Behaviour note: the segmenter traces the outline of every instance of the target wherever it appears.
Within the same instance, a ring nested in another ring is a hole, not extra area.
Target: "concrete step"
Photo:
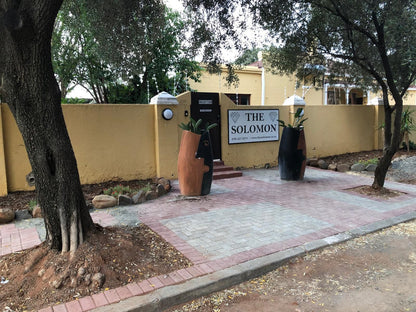
[[[234,169],[234,168],[230,166],[220,165],[214,165],[213,168],[213,172],[229,171],[233,171]]]
[[[224,161],[220,160],[216,159],[218,160],[214,160],[213,162],[213,166],[215,167],[216,166],[223,166],[224,165]]]
[[[231,170],[229,171],[223,171],[213,172],[213,180],[226,179],[230,178],[241,177],[242,176],[242,172],[240,171]]]

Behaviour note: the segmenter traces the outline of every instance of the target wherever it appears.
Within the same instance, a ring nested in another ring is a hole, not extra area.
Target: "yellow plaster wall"
[[[413,90],[408,90],[408,91],[403,99],[403,104],[406,105],[413,106],[411,105],[416,105],[416,90],[411,89]]]
[[[322,157],[345,153],[370,150],[374,149],[375,142],[374,137],[378,131],[375,126],[375,110],[374,106],[349,105],[330,105],[326,106],[305,106],[305,115],[308,119],[305,123],[305,133],[308,157]]]
[[[0,196],[4,196],[8,194],[7,187],[6,167],[4,149],[3,132],[2,115],[3,105],[6,105],[4,104],[0,104]]]
[[[117,179],[124,180],[152,178],[158,175],[173,179],[177,177],[177,159],[182,131],[177,125],[189,119],[192,93],[188,92],[177,96],[180,105],[64,105],[63,109],[66,122],[77,160],[82,184],[93,183]],[[309,118],[305,124],[305,132],[308,157],[321,157],[338,154],[383,148],[382,130],[378,129],[384,120],[384,111],[382,106],[372,105],[359,106],[349,105],[333,105],[325,106],[305,105],[305,116]],[[279,105],[257,106],[237,106],[224,94],[220,94],[222,159],[227,165],[246,168],[263,167],[267,164],[276,166],[279,145],[280,141],[273,142],[238,144],[228,145],[227,110],[232,109],[264,109],[279,108],[279,118],[288,123],[297,107]],[[31,170],[22,139],[12,115],[6,104],[2,104],[0,112],[0,172],[0,195],[8,191],[29,190],[25,177]],[[169,121],[162,119],[161,113],[166,107],[174,111],[174,118]],[[416,132],[411,137],[412,142],[416,142]],[[279,131],[281,137],[282,127]]]
[[[3,133],[4,139],[4,150],[8,191],[33,190],[33,187],[29,187],[26,181],[26,175],[32,171],[27,155],[24,143],[13,116],[11,112],[6,104],[2,104]]]
[[[154,105],[155,135],[155,144],[156,174],[157,177],[164,177],[170,179],[177,179],[177,161],[180,143],[179,130],[178,124],[180,124],[183,120],[184,110],[182,105]],[[170,120],[166,120],[161,117],[163,110],[168,108],[173,111],[173,118]],[[189,97],[189,106],[190,104],[190,95]]]
[[[77,160],[82,185],[115,179],[127,180],[148,178],[156,175],[155,143],[154,120],[154,105],[139,105],[135,104],[127,105],[96,105],[64,105],[63,110],[68,130]]]
[[[144,179],[156,176],[155,140],[154,121],[154,105],[77,105],[65,104],[63,108],[64,115],[76,158],[82,184],[96,183],[111,180],[121,180]],[[22,138],[10,110],[3,104],[4,151],[6,166],[8,191],[29,190],[34,189],[27,185],[25,177],[31,170]]]

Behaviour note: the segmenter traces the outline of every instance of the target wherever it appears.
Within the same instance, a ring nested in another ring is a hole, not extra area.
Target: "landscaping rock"
[[[356,163],[351,166],[351,171],[360,172],[366,169],[365,168],[366,166],[364,164],[360,163]]]
[[[15,216],[15,214],[13,210],[8,208],[0,208],[0,224],[8,223],[14,220]]]
[[[332,164],[334,163],[328,165],[328,169],[331,170],[336,171],[337,169],[337,164]]]
[[[105,275],[99,272],[94,274],[91,279],[92,282],[96,288],[101,288],[103,285],[105,281]]]
[[[347,164],[338,164],[337,167],[337,171],[342,172],[346,172],[350,170],[350,166]]]
[[[86,272],[86,269],[84,267],[80,267],[78,270],[77,275],[79,277],[84,276]]]
[[[166,189],[165,188],[162,184],[158,184],[156,190],[158,197],[159,197],[167,193]]]
[[[166,192],[169,192],[171,189],[171,181],[162,177],[157,180],[157,184],[163,186]]]
[[[377,165],[375,164],[370,164],[366,166],[365,170],[371,172],[375,172],[375,171],[377,167]]]
[[[328,165],[326,161],[321,159],[319,161],[318,159],[318,164],[319,168],[324,169],[328,169]]]
[[[156,191],[151,190],[145,193],[147,194],[145,196],[146,200],[153,200],[158,198],[158,195]]]
[[[117,202],[117,199],[111,196],[107,195],[98,195],[94,197],[92,201],[93,206],[97,209],[107,208],[111,207],[116,206]]]
[[[320,166],[318,164],[318,159],[316,158],[310,158],[306,160],[306,165],[316,167]]]
[[[119,195],[118,198],[118,204],[119,206],[132,205],[133,203],[133,199],[126,195]]]
[[[31,219],[32,217],[33,216],[29,213],[28,209],[23,209],[25,210],[17,210],[15,213],[15,218],[18,222],[20,220]]]
[[[34,207],[32,211],[32,217],[35,218],[43,218],[43,215],[41,209],[39,205],[38,205],[34,206]]]
[[[140,191],[132,196],[133,203],[136,204],[140,204],[146,201],[146,193],[142,190],[140,190]]]

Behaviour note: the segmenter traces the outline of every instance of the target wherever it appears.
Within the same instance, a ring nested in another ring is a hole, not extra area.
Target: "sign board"
[[[279,109],[262,109],[260,110],[228,110],[228,143],[233,144],[258,142],[279,141],[279,125],[278,121],[279,117]]]

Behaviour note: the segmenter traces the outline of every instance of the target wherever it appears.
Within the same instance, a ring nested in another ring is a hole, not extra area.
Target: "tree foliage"
[[[169,10],[159,1],[144,2],[131,0],[117,1],[110,0],[100,1],[72,0],[66,2],[59,13],[55,29],[52,47],[54,58],[55,71],[62,87],[72,84],[79,84],[91,93],[97,103],[147,103],[148,98],[163,90],[176,94],[185,90],[188,79],[199,80],[199,67],[185,48],[185,31],[187,24],[179,14]],[[72,77],[67,74],[67,69],[72,69]]]
[[[388,167],[394,154],[398,149],[400,141],[400,119],[403,108],[403,96],[416,77],[416,47],[413,43],[416,39],[416,3],[411,0],[394,0],[384,1],[362,0],[279,0],[233,1],[225,0],[211,1],[187,0],[193,9],[201,17],[201,10],[209,11],[215,8],[218,24],[228,28],[233,16],[231,9],[242,5],[254,16],[256,21],[271,33],[280,44],[270,49],[267,59],[270,66],[279,73],[296,73],[300,77],[323,83],[323,69],[331,72],[335,78],[342,76],[343,80],[367,86],[375,86],[382,91],[385,114],[385,146],[383,156],[376,171],[373,187],[378,188],[383,186]],[[389,103],[389,95],[393,98],[393,103]],[[219,31],[213,33],[222,38]],[[206,18],[205,23],[210,24],[210,20]],[[236,29],[235,23],[230,29]],[[236,35],[232,30],[230,35]]]
[[[259,48],[251,48],[253,49],[248,49],[243,52],[235,61],[234,63],[237,65],[248,65],[254,63],[258,61],[258,53],[262,50]]]

